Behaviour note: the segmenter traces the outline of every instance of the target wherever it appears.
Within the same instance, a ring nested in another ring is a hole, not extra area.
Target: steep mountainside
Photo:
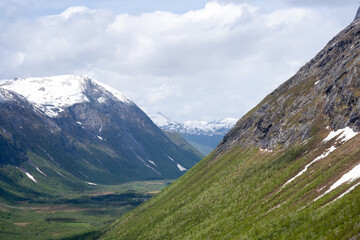
[[[360,196],[360,150],[360,70],[360,20],[357,16],[352,24],[340,33],[313,59],[298,71],[296,75],[283,84],[269,95],[256,107],[243,117],[225,137],[216,150],[160,194],[123,217],[110,227],[103,237],[105,239],[360,239],[360,205],[358,200]]]
[[[0,178],[3,189],[11,190],[14,184],[21,186],[25,185],[38,190],[54,191],[54,186],[72,189],[84,189],[95,184],[113,184],[133,180],[156,179],[168,179],[178,177],[202,158],[196,153],[173,142],[132,102],[118,92],[88,77],[66,75],[54,77],[5,80],[0,82],[0,138],[1,161]]]
[[[151,117],[155,124],[165,131],[171,132],[175,132],[180,134],[190,143],[196,148],[203,154],[206,155],[213,151],[220,142],[224,136],[235,124],[237,120],[232,118],[226,118],[216,121],[209,122],[201,121],[186,121],[183,123],[179,123],[169,118],[158,112],[157,114]]]
[[[197,155],[200,159],[204,158],[204,155],[200,152],[193,146],[187,141],[183,138],[181,134],[174,132],[170,132],[163,130],[163,131],[168,138],[180,148],[185,152],[189,152],[189,153]]]

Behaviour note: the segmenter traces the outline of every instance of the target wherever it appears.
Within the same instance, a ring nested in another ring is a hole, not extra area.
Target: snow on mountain
[[[9,100],[12,100],[13,99],[13,95],[8,90],[2,89],[0,87],[0,102],[5,102]]]
[[[64,108],[71,106],[78,103],[88,102],[89,100],[86,96],[86,83],[90,81],[109,92],[120,101],[128,103],[130,102],[123,94],[112,88],[104,84],[86,76],[66,75],[59,76],[34,78],[17,78],[10,80],[0,80],[0,88],[1,88],[13,91],[23,96],[37,108],[50,117],[53,118],[58,116],[60,112],[64,111]],[[104,99],[98,99],[99,102],[104,101]]]
[[[216,121],[207,122],[203,121],[186,121],[183,123],[179,123],[173,120],[172,120],[159,112],[157,114],[151,117],[154,123],[164,130],[173,132],[177,132],[183,134],[204,135],[208,136],[219,135],[223,135],[229,131],[236,123],[238,119],[230,118],[226,118]]]
[[[163,115],[162,113],[158,112],[157,113],[157,114],[151,117],[152,120],[156,125],[160,127],[167,126],[173,124],[178,124],[178,123]]]

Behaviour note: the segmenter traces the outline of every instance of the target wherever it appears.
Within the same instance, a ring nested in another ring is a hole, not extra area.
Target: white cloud
[[[153,103],[158,102],[166,99],[169,97],[180,96],[181,94],[179,87],[175,86],[170,86],[166,84],[164,84],[159,87],[154,88],[150,89],[148,94],[148,98],[152,104]]]
[[[82,6],[68,8],[64,12],[31,20],[0,21],[1,30],[0,37],[0,78],[10,78],[18,76],[40,76],[73,73],[78,73],[91,75],[123,92],[149,113],[161,111],[177,120],[199,119],[210,120],[226,117],[240,117],[268,93],[293,74],[298,68],[312,57],[346,24],[335,16],[329,19],[329,13],[321,10],[302,7],[289,7],[278,10],[266,11],[259,5],[211,2],[201,9],[188,11],[183,14],[159,11],[135,15],[123,14],[116,15],[109,10],[99,9],[92,9]]]

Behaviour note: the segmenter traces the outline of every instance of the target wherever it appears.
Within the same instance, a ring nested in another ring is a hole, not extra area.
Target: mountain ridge
[[[274,149],[281,145],[287,146],[298,141],[303,141],[310,137],[311,125],[314,125],[315,121],[325,121],[335,130],[348,126],[352,126],[357,132],[360,128],[360,122],[358,101],[359,95],[356,89],[358,87],[356,82],[352,82],[352,76],[357,76],[360,74],[354,69],[351,70],[354,61],[359,61],[358,45],[354,48],[358,40],[357,30],[360,22],[357,20],[352,23],[335,37],[311,60],[304,66],[292,77],[272,92],[258,105],[241,119],[234,128],[225,137],[222,145],[228,145],[230,137],[246,144],[250,141],[255,145],[264,148]],[[285,111],[290,111],[292,116],[301,115],[299,111],[303,111],[306,106],[305,112],[296,122],[281,117],[286,115]],[[336,113],[338,119],[332,118],[332,110],[342,111],[343,117]],[[241,127],[245,132],[252,128],[251,135],[242,133]],[[341,94],[342,88],[349,87],[346,94]],[[281,96],[285,91],[289,91],[286,96]],[[344,86],[340,86],[339,80],[346,80],[341,82]],[[260,139],[256,143],[254,139]],[[286,127],[286,131],[281,130]],[[315,102],[316,105],[310,105]],[[287,124],[293,125],[288,127]],[[357,109],[353,109],[355,105]],[[349,71],[354,71],[349,74]]]
[[[360,21],[356,19],[328,43],[324,49],[303,67],[291,78],[280,86],[237,122],[236,126],[227,134],[216,150],[202,160],[183,176],[155,197],[120,219],[104,231],[103,239],[347,239],[359,239],[360,205],[358,201],[360,194],[360,153],[359,142],[360,75],[358,70],[360,65]]]
[[[208,122],[202,121],[186,121],[182,123],[177,122],[173,120],[158,112],[156,115],[151,116],[151,118],[157,126],[158,126],[163,130],[169,132],[175,132],[180,134],[192,145],[204,155],[207,155],[215,149],[222,140],[224,135],[234,126],[237,120],[232,118],[226,118],[215,121]]]
[[[177,122],[169,118],[159,112],[156,115],[152,115],[151,118],[154,122],[157,125],[161,128],[167,131],[177,132],[183,134],[205,135],[208,136],[219,135],[223,135],[229,131],[233,127],[238,120],[230,117],[212,121],[211,122],[191,120],[185,121],[182,123]]]
[[[119,93],[85,76],[64,75],[53,77],[20,79],[1,81],[0,86],[0,114],[1,171],[22,172],[29,185],[41,192],[54,191],[50,186],[57,185],[62,188],[73,189],[85,189],[93,184],[114,184],[137,180],[177,178],[202,158],[185,144],[179,145],[171,140],[151,121],[147,115],[132,102]],[[24,96],[13,91],[22,92]],[[51,94],[55,91],[59,93]]]

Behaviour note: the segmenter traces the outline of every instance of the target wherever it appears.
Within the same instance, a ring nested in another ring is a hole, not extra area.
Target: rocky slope
[[[360,74],[358,68],[360,57],[359,19],[357,18],[352,24],[341,32],[312,60],[299,70],[297,74],[276,89],[269,95],[256,107],[239,121],[236,126],[224,139],[222,148],[228,148],[235,143],[239,143],[243,146],[251,145],[273,150],[277,148],[287,147],[310,138],[315,125],[323,128],[328,125],[334,130],[348,126],[357,131],[360,130],[359,78]]]
[[[176,178],[183,174],[185,169],[189,169],[201,158],[197,152],[173,142],[132,102],[120,93],[99,82],[84,76],[65,75],[53,77],[4,80],[0,82],[0,146],[1,150],[0,163],[1,167],[0,176],[7,177],[10,172],[19,172],[35,188],[39,190],[51,190],[50,186],[58,185],[67,188],[78,188],[82,189],[95,184],[113,184],[127,181],[151,179],[167,179]]]
[[[242,118],[226,136],[214,152],[208,156],[172,185],[157,196],[117,221],[105,233],[102,239],[359,239],[360,205],[358,201],[360,194],[360,133],[359,103],[360,89],[360,21],[358,14],[353,23],[341,32],[313,59],[300,69],[298,73],[271,93],[257,106]]]
[[[222,139],[226,133],[228,133],[238,120],[231,118],[226,118],[216,121],[207,122],[203,121],[185,121],[184,123],[180,123],[172,120],[159,112],[157,114],[151,117],[155,124],[165,131],[171,132],[175,132],[180,134],[190,143],[203,154],[206,155],[213,151]]]

